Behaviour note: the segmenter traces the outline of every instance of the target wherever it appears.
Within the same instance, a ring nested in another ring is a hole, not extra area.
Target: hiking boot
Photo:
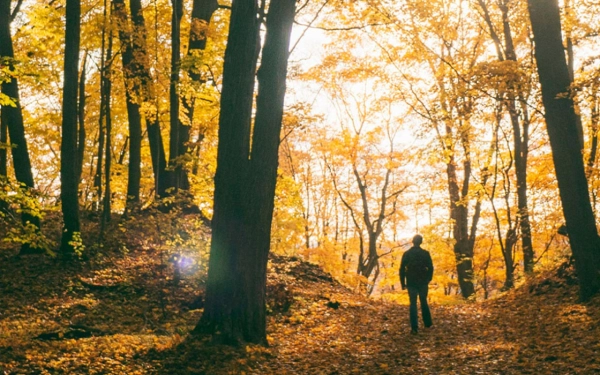
[[[414,329],[411,330],[411,335],[418,335],[418,331]]]

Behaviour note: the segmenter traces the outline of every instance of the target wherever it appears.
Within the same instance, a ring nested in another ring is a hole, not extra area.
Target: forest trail
[[[0,374],[402,374],[600,374],[600,297],[586,304],[576,304],[577,290],[570,270],[540,275],[517,290],[488,302],[453,305],[432,305],[434,326],[414,336],[409,334],[407,306],[367,299],[338,284],[317,267],[294,259],[275,257],[271,261],[269,281],[269,302],[273,310],[269,319],[269,347],[251,345],[239,348],[209,345],[207,340],[190,340],[187,334],[202,313],[193,303],[199,293],[193,286],[198,280],[185,278],[179,286],[172,286],[167,279],[168,269],[148,252],[138,252],[81,267],[59,265],[57,261],[41,258],[19,258],[5,254],[0,259]]]

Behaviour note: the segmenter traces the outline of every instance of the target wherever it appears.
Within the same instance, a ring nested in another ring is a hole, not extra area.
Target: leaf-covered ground
[[[33,256],[20,258],[5,250],[0,256],[0,374],[587,374],[600,373],[600,298],[585,304],[576,303],[577,291],[570,269],[539,276],[519,289],[491,301],[456,305],[432,305],[435,326],[414,336],[408,330],[408,307],[364,298],[341,286],[316,267],[294,259],[276,257],[271,260],[269,284],[269,347],[249,346],[234,348],[212,345],[206,339],[189,337],[188,333],[200,316],[198,278],[184,276],[177,286],[172,280],[172,271],[164,260],[153,251],[136,250],[124,255],[107,256],[80,264],[65,264],[57,260]]]

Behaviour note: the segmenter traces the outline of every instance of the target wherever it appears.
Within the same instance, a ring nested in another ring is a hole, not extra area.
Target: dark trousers
[[[418,330],[418,320],[417,301],[417,297],[419,297],[421,306],[422,317],[423,321],[425,327],[429,327],[432,325],[432,321],[429,307],[427,302],[428,288],[428,283],[423,285],[415,286],[408,286],[408,291],[410,302],[410,320],[411,328],[414,332]]]

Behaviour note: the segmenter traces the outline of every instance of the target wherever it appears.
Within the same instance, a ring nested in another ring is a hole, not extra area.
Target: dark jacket
[[[404,253],[402,257],[400,269],[400,279],[403,287],[408,287],[424,285],[429,283],[432,279],[434,267],[429,252],[417,246],[414,246]]]

